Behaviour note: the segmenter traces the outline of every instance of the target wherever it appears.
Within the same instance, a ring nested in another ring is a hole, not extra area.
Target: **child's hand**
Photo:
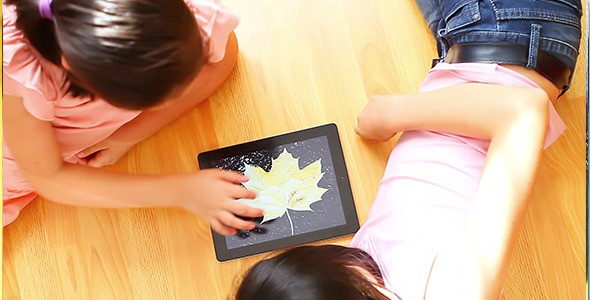
[[[254,229],[256,225],[254,222],[242,220],[236,216],[256,218],[263,216],[263,210],[258,208],[254,208],[239,202],[235,199],[244,198],[252,199],[256,197],[256,193],[236,183],[248,181],[248,177],[238,172],[215,169],[207,169],[192,174],[189,184],[191,185],[192,194],[183,199],[180,206],[207,219],[213,229],[220,234],[225,235],[237,234],[237,229]]]
[[[77,158],[79,164],[98,168],[104,166],[116,163],[136,142],[122,140],[117,138],[116,133],[106,139],[94,145],[83,150],[76,154]]]
[[[370,98],[368,103],[359,115],[357,119],[357,126],[354,128],[356,133],[363,138],[379,142],[387,141],[399,131],[394,128],[395,114],[397,111],[394,105],[395,96],[387,96],[375,95]]]

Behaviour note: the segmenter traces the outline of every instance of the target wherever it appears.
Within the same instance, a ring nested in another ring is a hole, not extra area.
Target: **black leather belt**
[[[507,43],[463,43],[453,45],[448,52],[445,61],[448,63],[454,63],[477,62],[507,64],[526,66],[528,61],[528,46],[519,45]],[[568,88],[572,71],[563,63],[545,51],[539,50],[537,57],[537,64],[534,69],[554,83],[556,86],[564,91]]]

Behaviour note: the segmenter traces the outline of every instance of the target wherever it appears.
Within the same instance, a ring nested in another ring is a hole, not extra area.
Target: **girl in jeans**
[[[566,128],[551,104],[569,85],[577,57],[580,37],[581,3],[573,0],[543,1],[443,0],[417,2],[438,42],[440,58],[424,80],[417,95],[373,96],[358,118],[357,133],[364,138],[384,142],[400,131],[404,131],[391,154],[374,203],[367,220],[354,237],[349,248],[338,246],[297,247],[258,263],[249,270],[237,292],[236,299],[497,299],[501,293],[511,251],[526,210],[537,167],[543,148],[549,146]]]

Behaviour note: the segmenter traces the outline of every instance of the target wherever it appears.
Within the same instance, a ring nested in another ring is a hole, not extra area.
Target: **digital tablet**
[[[301,130],[201,153],[198,157],[200,169],[217,168],[238,171],[248,175],[250,179],[244,186],[257,192],[256,199],[239,199],[235,200],[265,210],[264,217],[253,219],[243,219],[256,221],[257,227],[252,230],[239,230],[237,234],[229,236],[223,236],[212,231],[217,260],[221,262],[247,256],[336,237],[354,233],[359,229],[359,225],[348,175],[336,124],[328,124]]]

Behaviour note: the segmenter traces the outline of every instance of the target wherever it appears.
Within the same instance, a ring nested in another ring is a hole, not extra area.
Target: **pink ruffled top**
[[[478,183],[486,158],[488,141],[450,134],[427,131],[409,131],[403,133],[391,153],[374,202],[367,220],[353,238],[350,246],[364,249],[377,261],[383,274],[386,287],[404,299],[423,299],[427,281],[431,266],[440,246],[463,224],[472,206]],[[497,84],[502,85],[539,87],[532,81],[518,73],[498,65],[470,63],[462,64],[451,64],[441,63],[429,72],[420,89],[424,92],[458,84],[472,82]],[[556,112],[550,104],[550,122],[545,147],[547,147],[557,139],[565,129],[565,125]]]
[[[66,76],[65,70],[51,63],[38,54],[20,30],[16,28],[16,11],[14,7],[3,5],[3,94],[17,96],[23,99],[23,104],[29,113],[40,120],[51,122],[65,161],[76,164],[75,155],[80,151],[106,138],[124,124],[135,118],[141,112],[117,108],[100,99],[92,100],[88,97],[74,97],[66,93],[67,89],[64,83]],[[194,12],[196,19],[204,34],[204,43],[209,46],[209,62],[218,62],[224,58],[226,45],[230,34],[239,23],[239,16],[216,0],[185,0],[187,6]],[[7,225],[17,217],[21,209],[25,206],[37,195],[20,172],[9,149],[3,141],[2,183],[3,187],[3,226]]]

